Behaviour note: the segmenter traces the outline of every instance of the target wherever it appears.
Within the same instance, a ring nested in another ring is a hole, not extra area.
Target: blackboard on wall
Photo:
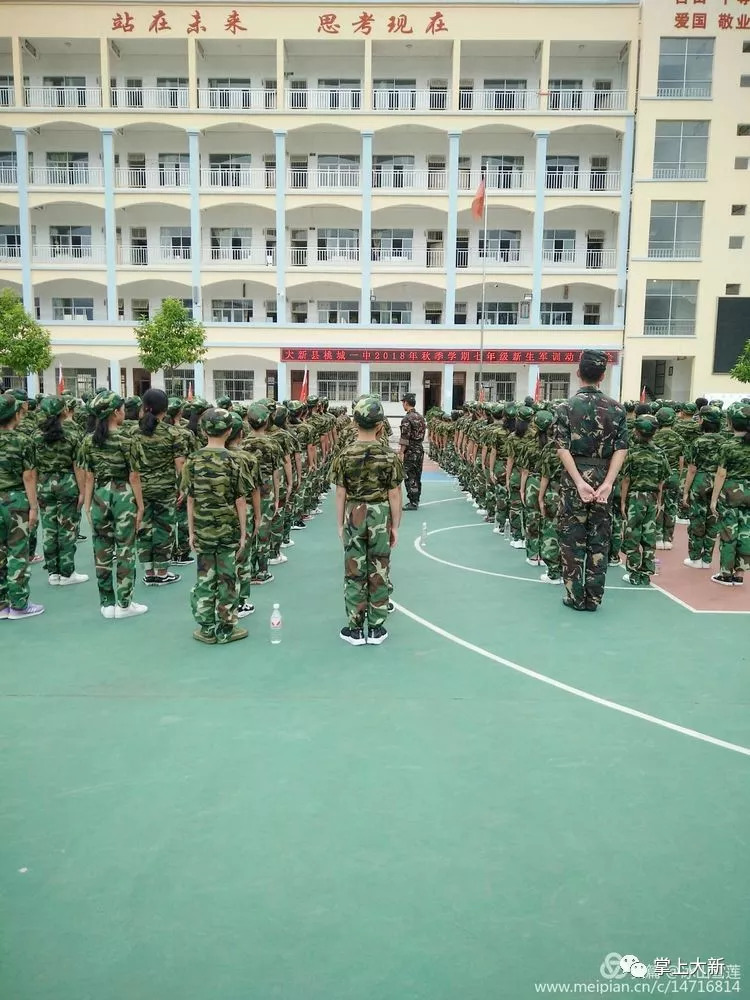
[[[716,374],[727,373],[733,368],[744,348],[745,343],[750,339],[750,297],[719,297],[718,302],[713,370]]]

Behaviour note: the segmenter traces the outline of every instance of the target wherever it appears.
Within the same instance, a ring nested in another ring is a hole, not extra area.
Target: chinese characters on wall
[[[186,34],[199,34],[207,31],[202,12],[197,8],[193,11],[189,21],[181,24],[172,23],[172,14],[168,15],[164,9],[159,8],[142,22],[147,25],[148,32],[155,34],[171,31],[175,28],[179,30],[185,29]],[[220,18],[223,31],[236,36],[238,32],[247,32],[247,28],[242,22],[242,17],[236,9],[232,9],[226,16],[215,15],[216,24],[211,27],[217,26]],[[131,12],[125,10],[115,12],[112,18],[112,30],[130,34],[136,29],[137,25],[135,17]]]
[[[471,364],[476,365],[480,363],[480,351],[475,349],[384,349],[321,348],[317,349],[283,347],[281,351],[281,362],[337,362],[382,363],[403,362],[437,364]],[[483,351],[483,363],[487,365],[508,364],[573,364],[578,362],[580,350],[489,350]],[[619,359],[618,351],[607,351],[609,363],[617,363]]]
[[[674,0],[674,18],[673,27],[680,31],[746,30],[750,32],[750,0],[721,0],[722,8],[716,13],[707,11],[707,0]]]

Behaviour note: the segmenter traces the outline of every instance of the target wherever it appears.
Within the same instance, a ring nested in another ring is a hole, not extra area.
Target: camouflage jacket
[[[188,497],[193,499],[193,521],[197,551],[207,551],[222,548],[233,548],[238,544],[240,536],[240,526],[236,508],[236,501],[252,492],[245,478],[242,461],[228,449],[207,447],[197,451],[186,460],[181,477],[181,490]]]
[[[410,410],[404,416],[401,421],[400,428],[400,446],[407,450],[418,451],[422,449],[422,442],[424,441],[426,430],[426,424],[423,416],[415,410]]]
[[[723,442],[721,432],[706,432],[700,434],[692,443],[689,450],[689,461],[696,469],[697,473],[706,473],[712,476],[716,473],[719,463],[720,452]]]
[[[187,458],[189,453],[186,439],[179,430],[161,420],[156,426],[152,436],[144,435],[139,429],[131,433],[133,437],[140,445],[143,456],[141,467],[141,476],[143,496],[155,499],[168,499],[174,496],[177,488],[177,480],[175,460],[179,458]]]
[[[663,451],[669,463],[673,475],[679,474],[679,459],[686,457],[687,449],[685,439],[671,427],[662,427],[657,430],[653,437],[653,443]]]
[[[721,447],[719,465],[726,470],[726,478],[723,490],[723,498],[730,507],[750,508],[750,444],[742,437],[734,435],[731,441],[726,441]]]
[[[112,481],[119,482],[127,482],[130,472],[139,472],[142,466],[143,458],[139,443],[132,434],[126,434],[119,428],[112,429],[102,445],[95,444],[91,435],[84,436],[79,449],[78,464],[85,470],[94,474],[95,486],[102,486]]]
[[[81,440],[81,433],[72,420],[65,420],[60,423],[63,435],[61,440],[49,443],[44,440],[41,432],[37,432],[32,438],[34,449],[34,459],[40,482],[44,482],[47,478],[62,475],[68,473],[72,474],[76,462]]]
[[[541,476],[549,480],[549,485],[553,488],[559,488],[561,480],[563,469],[562,463],[557,453],[558,450],[556,440],[551,440],[541,449],[540,462],[540,470]]]
[[[400,458],[387,446],[377,441],[362,441],[358,440],[344,448],[335,456],[331,464],[330,479],[335,485],[346,489],[348,501],[373,503],[386,501],[390,490],[398,487],[403,481],[403,465]]]
[[[635,442],[629,449],[622,471],[623,479],[630,479],[629,488],[630,492],[657,492],[659,488],[670,476],[670,466],[663,452],[652,443]]]
[[[24,491],[23,473],[34,468],[34,449],[30,437],[16,429],[11,431],[0,431],[0,495],[15,491]]]
[[[593,386],[582,386],[575,395],[561,404],[557,412],[556,433],[557,448],[569,451],[574,458],[609,460],[616,450],[624,450],[629,446],[624,408],[616,401]]]

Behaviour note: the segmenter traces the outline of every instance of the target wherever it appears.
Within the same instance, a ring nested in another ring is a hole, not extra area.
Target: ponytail
[[[96,419],[96,423],[92,435],[93,443],[98,446],[101,446],[105,443],[109,436],[109,415]]]
[[[142,434],[149,437],[152,436],[156,427],[159,422],[152,411],[147,411],[139,421],[139,427]]]
[[[64,439],[64,434],[59,414],[47,416],[40,428],[44,442],[48,445]]]
[[[144,393],[142,400],[143,415],[139,422],[140,431],[144,435],[149,437],[153,435],[156,427],[159,422],[158,417],[167,413],[169,399],[163,389],[151,388]]]

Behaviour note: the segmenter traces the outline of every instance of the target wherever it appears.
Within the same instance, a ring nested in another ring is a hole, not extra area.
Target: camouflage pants
[[[215,632],[218,641],[225,641],[237,621],[236,611],[238,596],[236,557],[236,548],[224,548],[201,550],[196,552],[197,578],[191,592],[191,608],[194,619],[200,628],[208,632]]]
[[[112,606],[116,603],[123,608],[130,605],[135,581],[136,505],[130,484],[115,482],[94,488],[91,511],[94,555],[97,581],[101,606]]]
[[[141,564],[153,566],[154,570],[167,570],[174,546],[174,529],[176,498],[170,497],[167,501],[144,497],[144,513],[140,530],[138,534],[138,551]]]
[[[619,562],[620,553],[622,549],[623,535],[623,519],[621,513],[621,498],[620,485],[618,481],[612,493],[612,519],[611,534],[609,554],[609,562]]]
[[[280,552],[280,546],[283,539],[284,519],[285,515],[284,510],[284,491],[285,487],[282,484],[282,491],[280,495],[280,504],[278,510],[274,513],[272,507],[272,514],[270,524],[269,557],[273,558],[279,557]]]
[[[561,579],[561,568],[560,547],[557,526],[557,518],[559,503],[559,494],[557,488],[550,483],[545,491],[544,500],[544,515],[542,519],[540,554],[547,568],[547,574],[550,579]]]
[[[257,533],[251,544],[251,558],[252,576],[256,577],[268,573],[268,561],[270,557],[272,522],[274,511],[274,493],[264,486],[261,497],[261,518]]]
[[[529,475],[526,480],[524,501],[525,519],[525,529],[526,551],[527,558],[534,559],[541,559],[542,521],[542,517],[538,502],[540,482],[540,476],[534,475]]]
[[[500,472],[495,487],[495,515],[497,524],[503,529],[505,524],[509,517],[509,498],[502,471]]]
[[[420,444],[418,451],[416,448],[407,448],[405,452],[403,461],[404,473],[404,483],[407,496],[408,502],[415,504],[419,503],[421,495],[421,480],[424,457],[424,452]]]
[[[25,490],[0,493],[0,610],[9,606],[16,609],[25,608],[29,600],[29,510],[30,506]]]
[[[38,521],[30,528],[29,535],[29,558],[33,558],[36,553],[38,541],[38,527],[39,523]]]
[[[720,508],[720,518],[719,533],[720,570],[724,573],[732,573],[750,571],[750,507],[734,507],[724,506]]]
[[[681,493],[679,474],[673,474],[664,486],[662,498],[662,506],[657,516],[656,527],[656,537],[658,541],[673,542],[676,520],[678,515]]]
[[[648,492],[631,492],[627,498],[627,516],[625,521],[623,541],[623,551],[626,556],[626,564],[633,583],[648,583],[655,570],[656,515],[657,513],[656,494]]]
[[[75,570],[75,558],[79,521],[79,511],[78,504],[79,490],[75,475],[71,472],[59,476],[51,477],[38,484],[37,491],[42,529],[43,549],[47,573],[69,577]]]
[[[487,511],[487,518],[494,520],[496,507],[496,498],[495,489],[489,480],[489,474],[485,471],[484,478],[484,506]]]
[[[514,467],[511,472],[508,489],[509,513],[512,541],[521,540],[524,536],[524,514],[523,503],[520,491],[520,470]]]
[[[175,556],[186,556],[190,553],[188,522],[187,513],[187,505],[185,499],[181,504],[175,503],[174,532],[174,542],[173,551]]]
[[[346,612],[350,628],[362,628],[366,620],[371,628],[382,626],[387,618],[389,572],[390,562],[390,506],[388,502],[369,503],[349,501],[346,507],[343,537],[344,549],[344,591]]]
[[[605,582],[611,530],[611,503],[584,503],[570,479],[566,474],[561,484],[558,526],[562,572],[567,602],[578,609],[598,607],[602,601]],[[595,489],[604,481],[606,470],[595,467],[581,469],[582,477]]]
[[[718,517],[711,512],[709,507],[713,478],[699,473],[702,478],[699,482],[697,475],[698,488],[691,490],[689,497],[688,512],[688,546],[689,558],[694,561],[711,562],[715,543],[718,532]]]

